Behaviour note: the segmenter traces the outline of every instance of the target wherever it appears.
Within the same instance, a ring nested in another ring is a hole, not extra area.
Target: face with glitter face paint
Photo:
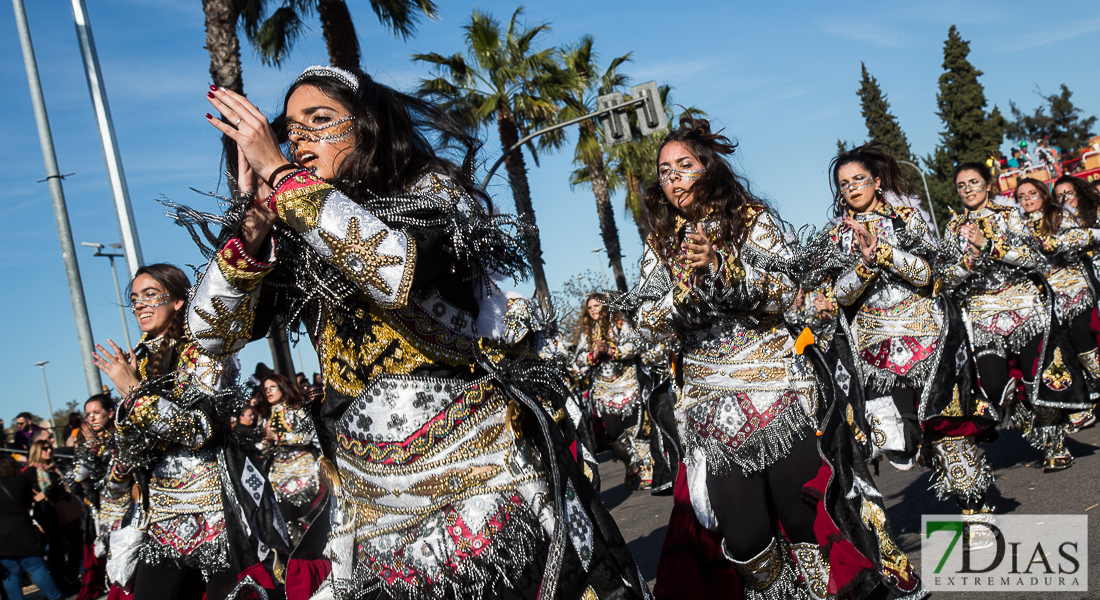
[[[143,273],[134,279],[130,296],[132,312],[137,320],[140,328],[151,340],[159,337],[165,333],[175,318],[177,312],[183,308],[185,301],[181,299],[172,299],[162,284],[148,274]]]
[[[286,106],[286,124],[292,160],[297,163],[314,170],[316,175],[326,180],[334,180],[341,164],[357,141],[354,130],[354,118],[349,115],[347,108],[312,85],[302,85],[291,94]]]
[[[973,211],[981,210],[988,203],[990,188],[989,183],[985,181],[981,173],[977,171],[968,169],[959,172],[956,178],[956,187],[961,201],[966,208]]]
[[[862,213],[872,209],[877,202],[879,186],[881,182],[880,178],[873,177],[866,167],[858,162],[850,162],[840,167],[837,172],[838,188],[849,208],[856,213]]]
[[[658,158],[658,175],[660,184],[668,202],[680,212],[692,205],[694,201],[692,190],[695,183],[706,171],[697,158],[683,143],[674,140],[663,147]]]
[[[1043,199],[1038,189],[1032,183],[1024,183],[1017,188],[1016,193],[1016,197],[1019,204],[1025,213],[1029,214],[1041,209],[1043,204]]]

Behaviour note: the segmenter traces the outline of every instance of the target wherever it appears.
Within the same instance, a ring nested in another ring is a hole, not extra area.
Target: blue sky
[[[1079,11],[1052,10],[1035,20],[1033,2],[932,1],[919,3],[698,2],[673,9],[669,3],[543,0],[527,7],[525,19],[554,26],[543,43],[560,46],[592,33],[603,61],[633,51],[635,59],[624,68],[634,84],[651,80],[672,85],[677,103],[700,107],[741,144],[734,165],[795,225],[824,222],[828,196],[826,169],[838,140],[863,141],[865,132],[857,97],[861,60],[878,79],[917,155],[931,153],[942,128],[934,107],[944,41],[952,23],[971,44],[970,60],[982,71],[987,97],[1007,114],[1010,99],[1027,112],[1041,103],[1035,89],[1050,93],[1064,82],[1087,114],[1100,114],[1100,85],[1095,57],[1100,36],[1100,9],[1078,2]],[[218,138],[202,116],[207,110],[208,60],[200,0],[94,0],[88,5],[146,263],[200,264],[201,257],[184,231],[171,223],[155,199],[161,195],[211,211],[214,202],[188,189],[214,190],[219,183]],[[0,11],[0,103],[7,117],[0,157],[7,173],[0,213],[0,313],[4,342],[0,347],[0,415],[8,425],[21,409],[46,414],[38,361],[45,360],[54,407],[87,396],[48,190],[41,155],[12,11]],[[61,172],[76,172],[64,185],[94,337],[99,343],[123,338],[107,260],[94,258],[79,242],[118,242],[119,234],[68,2],[30,0],[27,9]],[[543,157],[539,168],[531,165],[530,180],[551,289],[578,272],[600,268],[591,250],[601,246],[593,199],[588,189],[569,189],[570,152]],[[517,5],[506,1],[471,4],[441,0],[439,19],[422,23],[416,36],[404,43],[382,29],[366,2],[348,1],[359,31],[365,69],[381,82],[407,91],[428,71],[408,58],[414,52],[453,53],[462,50],[461,27],[475,6],[506,22]],[[273,114],[288,84],[304,66],[328,62],[316,19],[282,70],[263,66],[249,47],[243,49],[245,91],[261,110]],[[619,212],[619,229],[628,262],[637,262],[641,248],[634,225]],[[271,361],[263,342],[248,346],[240,357],[248,373],[258,361]],[[299,352],[306,372],[319,370],[312,349],[304,342]],[[512,206],[502,179],[490,188],[503,208]],[[483,158],[494,161],[500,146],[493,130]],[[131,318],[131,336],[139,333]]]

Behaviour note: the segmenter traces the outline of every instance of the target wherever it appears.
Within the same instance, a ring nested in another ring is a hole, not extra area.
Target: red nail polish
[[[213,85],[211,85],[209,86],[211,91],[217,91],[217,86]]]
[[[206,113],[205,115],[207,119],[211,119],[215,118],[209,113]]]
[[[208,97],[211,98],[215,98],[215,96],[212,92],[208,92]]]

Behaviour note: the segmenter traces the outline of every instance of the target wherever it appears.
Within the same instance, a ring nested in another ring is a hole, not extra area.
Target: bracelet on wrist
[[[269,177],[267,182],[273,191],[282,185],[283,181],[281,180],[275,180],[279,175],[287,170],[296,171],[298,168],[294,163],[287,163],[275,168]]]

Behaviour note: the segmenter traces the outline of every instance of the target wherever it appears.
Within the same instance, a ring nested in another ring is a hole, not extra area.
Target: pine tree
[[[861,63],[862,73],[861,86],[856,95],[860,96],[862,112],[868,132],[868,141],[877,141],[887,145],[896,160],[913,161],[910,145],[895,116],[890,111],[890,106],[886,97],[882,92],[876,78],[869,74],[865,64]]]
[[[1010,102],[1010,108],[1015,121],[1008,124],[1006,131],[1007,136],[1014,141],[1035,140],[1047,137],[1051,145],[1059,147],[1065,154],[1088,145],[1088,140],[1093,136],[1092,129],[1098,119],[1094,116],[1082,119],[1081,112],[1071,101],[1072,92],[1062,83],[1060,94],[1044,95],[1040,92],[1036,92],[1044,99],[1046,106],[1039,106],[1033,115],[1026,115],[1019,111],[1014,102]]]
[[[987,103],[982,85],[977,79],[983,74],[968,61],[969,43],[962,38],[953,24],[944,45],[944,72],[939,79],[939,92],[937,96],[938,114],[946,127],[940,134],[941,140],[933,154],[924,158],[925,165],[933,172],[928,182],[938,223],[945,224],[949,220],[951,209],[960,210],[962,206],[954,189],[953,173],[956,165],[965,162],[983,162],[997,154],[1004,137],[1006,121],[997,107],[987,113],[985,109]]]

